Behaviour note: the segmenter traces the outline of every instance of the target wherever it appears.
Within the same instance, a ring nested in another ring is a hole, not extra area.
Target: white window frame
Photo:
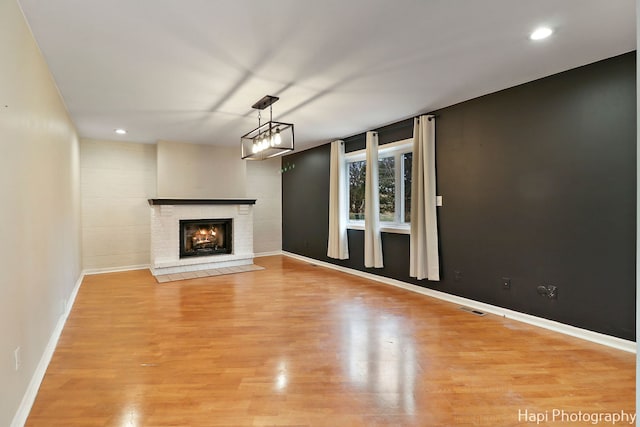
[[[406,139],[378,146],[378,151],[379,159],[387,157],[395,157],[395,175],[396,191],[395,200],[395,210],[396,220],[392,222],[384,221],[380,222],[381,232],[404,234],[410,234],[410,223],[403,222],[404,210],[404,188],[403,181],[404,171],[404,163],[402,160],[402,155],[413,152],[413,137]],[[349,163],[358,161],[362,161],[366,159],[366,149],[345,153],[345,160],[346,176],[349,177]],[[350,220],[347,211],[347,229],[365,230],[364,220]],[[347,179],[346,187],[347,199],[349,201],[349,179]]]

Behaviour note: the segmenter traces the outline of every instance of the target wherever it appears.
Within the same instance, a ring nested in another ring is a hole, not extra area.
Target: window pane
[[[407,153],[403,155],[404,171],[403,183],[404,185],[404,222],[410,223],[411,213],[411,186],[412,164],[412,153]]]
[[[349,220],[364,220],[365,190],[365,184],[366,164],[365,160],[348,163],[349,169]]]
[[[379,189],[380,211],[380,222],[395,222],[395,157],[387,157],[379,159]]]

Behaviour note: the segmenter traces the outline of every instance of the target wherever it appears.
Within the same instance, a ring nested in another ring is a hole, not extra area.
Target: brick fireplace
[[[252,264],[254,255],[253,250],[253,207],[256,199],[149,199],[151,210],[151,271],[154,276]]]

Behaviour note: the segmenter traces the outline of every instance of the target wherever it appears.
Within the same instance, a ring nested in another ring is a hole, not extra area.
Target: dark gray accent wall
[[[418,281],[408,277],[409,235],[382,233],[385,269],[366,269],[363,265],[363,231],[349,230],[350,260],[338,261],[326,257],[328,221],[329,144],[285,157],[282,164],[289,169],[283,173],[283,250],[392,278],[625,339],[635,340],[635,279],[636,111],[635,52],[622,55],[435,111],[436,125],[437,187],[445,202],[438,210],[442,281],[438,282]],[[407,138],[412,134],[411,119],[379,129],[381,143]],[[537,295],[536,288],[543,283],[558,286],[558,298],[553,300]],[[347,151],[363,148],[364,134],[345,139]],[[511,278],[511,289],[502,289],[502,276]]]

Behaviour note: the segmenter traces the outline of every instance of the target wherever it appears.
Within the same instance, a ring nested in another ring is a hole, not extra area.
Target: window
[[[379,175],[379,184],[380,220],[383,231],[407,232],[410,221],[411,203],[411,181],[412,139],[408,139],[380,146],[378,163]],[[365,150],[345,154],[346,159],[349,187],[349,215],[348,228],[362,229],[364,225],[365,187],[366,168]]]
[[[410,223],[411,213],[411,199],[412,157],[412,152],[407,152],[409,153],[404,153],[402,158],[403,164],[402,178],[403,180],[403,197],[404,203],[402,212],[404,217],[404,223]]]
[[[365,188],[366,166],[366,162],[363,160],[355,160],[357,161],[348,162],[349,184],[349,220],[364,220]]]
[[[396,198],[395,157],[384,157],[379,159],[378,165],[379,169],[379,182],[380,216],[380,222],[396,222]]]

